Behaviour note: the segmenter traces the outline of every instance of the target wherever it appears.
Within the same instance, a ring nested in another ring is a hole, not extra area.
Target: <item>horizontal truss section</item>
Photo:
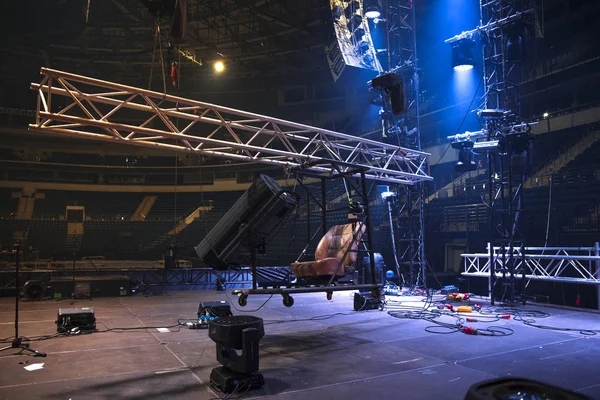
[[[525,279],[536,280],[600,285],[600,247],[526,247],[524,256],[517,247],[513,247],[513,259],[516,264],[515,271],[521,271],[524,267]],[[490,258],[488,253],[474,253],[472,254],[462,254],[465,265],[465,271],[461,274],[467,276],[490,277]],[[497,277],[510,276],[509,272],[504,267],[503,262],[508,262],[510,249],[506,247],[503,254],[500,247],[494,247],[494,259]],[[521,273],[515,273],[515,278],[522,277]]]
[[[251,269],[247,267],[234,270],[218,271],[211,268],[179,268],[169,269],[149,267],[136,267],[117,268],[113,266],[102,268],[86,268],[78,267],[75,271],[76,279],[85,280],[91,277],[95,279],[105,276],[124,275],[128,277],[133,286],[141,285],[148,286],[177,286],[184,285],[191,286],[195,285],[207,288],[216,288],[219,282],[229,288],[236,288],[249,286],[252,281],[252,274]],[[53,269],[29,269],[21,270],[19,276],[19,287],[29,280],[38,280],[47,285],[54,277],[73,277],[73,271],[69,268],[55,268]],[[287,279],[289,272],[289,267],[259,267],[257,273],[257,277],[260,287],[269,288],[287,284]],[[10,264],[7,269],[0,271],[0,295],[4,289],[15,289],[14,265]]]
[[[346,134],[184,98],[50,69],[41,68],[42,82],[30,84],[38,94],[36,122],[28,126],[30,130],[44,133],[192,153],[241,161],[257,162],[281,167],[287,170],[301,169],[334,175],[341,172],[359,177],[359,170],[366,170],[367,179],[408,185],[433,179],[426,172],[428,153],[396,146]]]

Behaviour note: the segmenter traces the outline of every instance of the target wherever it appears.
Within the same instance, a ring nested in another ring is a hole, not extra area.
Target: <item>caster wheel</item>
[[[245,307],[247,304],[247,295],[240,295],[239,300],[238,298],[238,303],[241,307]]]
[[[327,300],[332,300],[333,292],[329,291],[331,292],[326,292]]]
[[[294,302],[294,300],[292,296],[288,295],[284,295],[283,300],[283,302],[284,306],[289,307],[293,306]]]

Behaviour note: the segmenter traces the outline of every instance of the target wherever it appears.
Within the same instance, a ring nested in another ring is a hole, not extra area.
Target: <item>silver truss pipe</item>
[[[559,260],[570,260],[593,261],[600,261],[600,256],[574,255],[575,256],[568,255],[564,255],[556,254],[558,255],[544,254],[529,254],[527,253],[523,255],[517,252],[512,253],[519,256],[519,258],[523,257],[526,259],[536,260],[536,259]],[[489,258],[489,254],[485,253],[466,253],[461,255],[462,258],[466,257]],[[495,256],[501,256],[502,253],[495,253]]]
[[[526,274],[525,278],[529,280],[548,281],[566,283],[584,284],[593,285],[600,285],[600,280],[593,280],[582,278],[571,277],[549,276],[542,276],[538,275]],[[489,272],[464,272],[460,275],[467,276],[489,278]],[[496,275],[498,278],[502,278],[504,273],[497,272]],[[504,276],[510,276],[510,272],[505,272]],[[522,274],[516,274],[515,277],[520,278]]]
[[[596,249],[593,247],[527,247],[525,248],[526,252],[535,251],[585,251],[592,252]],[[494,250],[498,250],[502,248],[500,247],[494,246]],[[504,248],[508,250],[508,247]]]
[[[470,38],[476,34],[480,32],[488,32],[500,28],[504,25],[521,18],[526,14],[532,13],[536,10],[531,9],[521,12],[517,12],[511,15],[493,22],[480,26],[468,31],[465,31],[448,39],[443,42],[448,43],[452,43],[463,39]],[[491,2],[487,4],[494,3]]]
[[[169,150],[191,152],[217,157],[276,165],[285,168],[299,168],[321,173],[335,174],[334,164],[346,171],[365,169],[367,179],[410,185],[422,181],[433,180],[425,171],[429,154],[418,150],[414,150],[301,124],[179,97],[49,69],[42,68],[43,79],[40,84],[33,83],[31,87],[38,95],[36,123],[28,125],[30,130],[68,137],[75,137]],[[121,110],[130,110],[144,113],[145,122],[141,126],[117,121]],[[52,104],[52,95],[72,101],[59,111],[53,111]],[[210,134],[195,132],[190,128],[208,125],[217,126]],[[145,126],[152,120],[163,124],[162,128],[152,128]],[[182,129],[172,122],[173,118],[186,121]],[[82,84],[86,91],[78,89],[75,84]],[[112,107],[108,112],[106,106]]]
[[[195,106],[203,108],[210,108],[222,112],[260,121],[267,121],[295,128],[303,131],[318,132],[329,136],[353,141],[357,141],[357,137],[325,129],[271,117],[207,103],[172,95],[134,87],[61,71],[43,67],[39,70],[41,75],[45,75],[57,78],[62,77],[71,81],[108,88],[130,94],[134,91],[139,94],[163,101],[168,101],[182,105]],[[428,153],[407,148],[403,148],[369,139],[360,138],[360,142],[392,150],[400,149],[405,152],[412,154],[424,156],[431,156]]]

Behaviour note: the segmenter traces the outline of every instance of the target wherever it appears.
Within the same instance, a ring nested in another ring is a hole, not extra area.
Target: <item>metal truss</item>
[[[36,123],[28,125],[30,130],[48,134],[87,139],[218,157],[234,160],[262,163],[289,169],[295,168],[334,175],[341,173],[330,164],[334,161],[343,173],[359,177],[358,169],[366,170],[367,179],[409,185],[433,179],[425,172],[428,153],[292,122],[156,92],[50,69],[41,68],[43,78],[40,84],[34,83],[30,87],[38,93]],[[130,121],[142,121],[137,124]]]
[[[404,77],[404,87],[407,110],[398,121],[392,119],[386,122],[395,124],[393,128],[389,126],[385,128],[388,132],[395,131],[401,144],[407,147],[420,150],[421,148],[418,59],[417,55],[415,5],[413,0],[388,0],[385,7],[388,40],[387,64],[390,71]],[[398,248],[399,262],[405,272],[408,267],[409,287],[426,286],[426,266],[424,242],[424,183],[419,183],[413,187],[399,188],[397,199],[399,208],[397,216],[397,222],[399,233],[397,244]]]
[[[519,87],[521,76],[519,65],[523,62],[522,55],[509,52],[509,46],[518,44],[524,46],[520,49],[523,51],[527,40],[525,36],[527,31],[534,35],[541,36],[542,34],[537,24],[534,0],[515,1],[511,0],[480,1],[480,25],[474,29],[459,34],[445,41],[447,43],[452,43],[466,38],[471,39],[474,35],[479,34],[483,49],[484,98],[480,108],[510,111],[515,122],[519,119],[520,105]]]
[[[471,145],[471,149],[479,148],[478,152],[487,153],[488,183],[486,204],[488,208],[489,240],[490,245],[488,259],[494,258],[491,245],[509,249],[502,256],[502,264],[493,263],[489,275],[492,288],[498,275],[508,276],[509,283],[508,302],[514,303],[516,288],[515,276],[519,273],[526,274],[525,241],[520,226],[523,219],[523,185],[525,178],[526,168],[514,168],[514,159],[530,151],[527,132],[530,126],[521,123],[519,85],[521,74],[519,66],[523,60],[528,32],[534,29],[536,15],[533,0],[516,1],[512,0],[480,1],[480,25],[471,31],[464,32],[447,40],[447,44],[479,35],[483,49],[483,70],[484,94],[480,106],[480,117],[485,120],[485,128],[480,132],[475,132],[489,144],[493,144],[502,138],[507,145],[503,153],[499,153],[496,146]],[[464,139],[455,134],[453,141],[476,141],[468,135]],[[525,303],[525,284],[521,288],[521,297]],[[494,295],[490,300],[494,305]]]
[[[174,269],[154,268],[103,268],[99,269],[78,267],[75,271],[75,275],[79,279],[92,276],[97,277],[105,276],[126,275],[133,285],[154,286],[202,286],[208,289],[217,288],[221,284],[230,288],[250,286],[252,279],[252,273],[250,268],[242,268],[223,271],[217,271],[211,268],[178,268]],[[19,287],[29,280],[38,280],[48,284],[55,277],[73,277],[73,271],[69,268],[57,268],[53,269],[34,269],[21,271],[19,275]],[[279,286],[289,272],[289,267],[261,267],[257,272],[257,277],[261,287]],[[15,288],[14,265],[10,265],[7,269],[0,271],[0,291]]]
[[[522,277],[527,280],[536,280],[558,282],[600,285],[600,246],[597,242],[594,247],[527,247],[523,250],[498,247],[493,247],[493,258],[495,274],[498,277],[510,278],[510,272],[507,267],[507,260],[512,252],[513,257],[518,260],[517,268],[523,271],[516,277]],[[474,253],[472,254],[462,254],[464,261],[465,270],[461,275],[480,277],[490,277],[490,253]]]
[[[419,186],[405,186],[400,188],[398,193],[399,211],[397,215],[398,237],[397,242],[399,261],[403,271],[408,271],[408,283],[410,287],[426,287],[426,262],[424,254],[424,216],[423,189],[420,184]]]

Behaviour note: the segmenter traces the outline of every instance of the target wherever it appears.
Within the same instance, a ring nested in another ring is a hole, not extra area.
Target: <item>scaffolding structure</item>
[[[487,154],[488,179],[486,204],[488,208],[489,238],[488,258],[492,259],[497,256],[493,254],[493,247],[508,248],[506,252],[501,253],[502,262],[494,263],[489,272],[491,301],[494,305],[494,289],[497,284],[502,284],[507,295],[503,297],[506,302],[514,304],[518,294],[525,303],[525,268],[526,246],[520,225],[523,218],[523,184],[531,162],[532,152],[529,124],[521,122],[519,85],[521,73],[520,67],[525,57],[527,44],[531,36],[538,36],[535,5],[533,0],[516,1],[510,0],[484,1],[480,3],[480,24],[474,30],[466,31],[445,41],[450,44],[463,40],[472,40],[475,35],[479,36],[483,50],[483,73],[484,93],[478,112],[479,117],[483,124],[483,129],[479,132],[456,135],[450,138],[456,143],[478,140],[485,141],[469,145],[475,152]],[[517,290],[517,274],[521,279],[521,285]]]
[[[387,61],[390,71],[404,77],[404,91],[407,109],[397,122],[393,119],[386,119],[387,124],[394,124],[394,129],[390,126],[383,127],[386,132],[394,131],[400,145],[421,151],[419,75],[416,39],[416,21],[414,0],[390,0],[386,2],[385,15],[387,31]],[[424,195],[425,185],[420,182],[410,187],[398,186],[396,196],[396,224],[397,238],[396,242],[398,258],[401,270],[406,273],[407,285],[412,288],[421,287],[426,287],[426,264],[424,242]]]

